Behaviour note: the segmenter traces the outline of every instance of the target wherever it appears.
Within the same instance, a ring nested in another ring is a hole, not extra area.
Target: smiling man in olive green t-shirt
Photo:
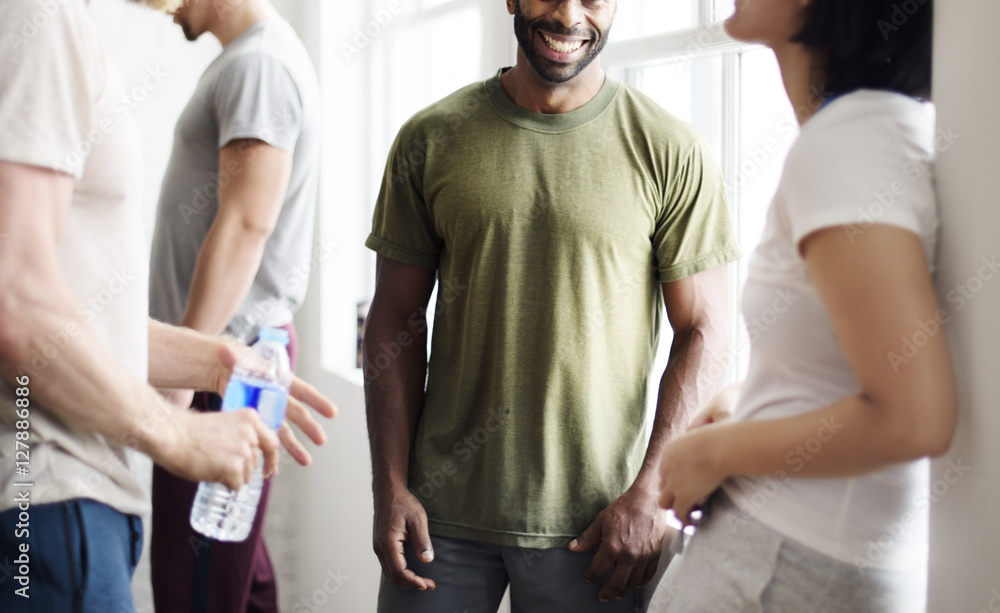
[[[707,375],[707,364],[726,349],[726,263],[739,258],[719,173],[694,130],[633,89],[605,76],[598,60],[616,10],[615,0],[508,0],[520,47],[516,66],[459,91],[417,114],[402,128],[392,148],[367,245],[378,253],[377,286],[365,334],[366,388],[374,474],[375,548],[385,573],[378,608],[383,612],[494,611],[509,581],[514,611],[633,611],[642,606],[642,586],[653,576],[667,524],[657,504],[656,461],[665,442],[684,431],[688,420],[719,383]],[[664,307],[674,334],[669,365],[663,374],[651,438],[645,431],[646,396]],[[440,281],[429,362],[425,310],[436,281]]]

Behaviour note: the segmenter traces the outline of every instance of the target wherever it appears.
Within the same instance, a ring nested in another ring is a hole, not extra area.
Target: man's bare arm
[[[422,562],[430,562],[433,556],[425,511],[417,498],[408,489],[409,458],[423,401],[427,362],[427,329],[425,311],[435,283],[435,272],[407,266],[379,256],[377,262],[376,292],[371,306],[364,335],[365,386],[368,424],[373,468],[373,489],[375,504],[374,548],[388,580],[405,587],[422,590],[435,589],[434,581],[419,576],[407,566],[403,553],[403,542],[409,539]],[[400,354],[383,367],[377,359],[383,346],[400,345]],[[409,335],[406,343],[398,342],[402,334]]]
[[[72,200],[73,179],[56,171],[0,161],[0,233],[7,235],[0,247],[0,365],[0,376],[10,385],[35,351],[41,352],[48,334],[63,332],[71,338],[59,355],[31,376],[32,397],[36,406],[79,428],[96,432],[113,441],[131,444],[171,471],[194,480],[221,481],[232,487],[240,485],[251,476],[255,463],[254,451],[258,446],[264,450],[269,470],[277,461],[278,440],[251,410],[205,419],[183,412],[172,412],[150,386],[124,373],[94,330],[76,314],[77,299],[60,271],[56,251]]]
[[[242,139],[231,142],[219,151],[219,167],[225,173],[218,186],[218,211],[199,252],[186,309],[180,325],[210,334],[221,334],[236,313],[251,287],[261,262],[266,242],[273,231],[284,201],[292,166],[292,154],[258,140]]]

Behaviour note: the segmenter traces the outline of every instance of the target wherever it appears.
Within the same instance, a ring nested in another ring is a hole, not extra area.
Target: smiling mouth
[[[551,50],[561,54],[570,54],[577,51],[589,41],[577,39],[575,40],[564,40],[556,38],[543,32],[540,32],[541,36],[545,43]]]

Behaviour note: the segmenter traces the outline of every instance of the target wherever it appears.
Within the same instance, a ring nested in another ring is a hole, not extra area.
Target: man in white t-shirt
[[[137,133],[128,115],[116,112],[122,87],[83,0],[0,0],[0,490],[0,562],[15,573],[0,582],[0,611],[117,613],[134,610],[129,581],[141,551],[141,516],[149,511],[148,495],[129,467],[130,448],[137,449],[171,472],[192,480],[218,481],[235,488],[250,478],[258,447],[263,453],[268,474],[275,468],[279,441],[252,411],[202,415],[172,409],[152,387],[222,390],[242,348],[202,335],[147,320],[147,254],[141,224],[142,171]],[[292,394],[331,417],[335,407],[312,388],[297,379]],[[304,425],[316,425],[301,404],[293,402],[288,415]],[[285,431],[281,442],[297,445]]]

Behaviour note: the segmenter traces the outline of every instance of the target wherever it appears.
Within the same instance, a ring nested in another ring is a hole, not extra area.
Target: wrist
[[[176,409],[157,392],[151,390],[145,395],[143,404],[147,409],[130,427],[126,436],[125,443],[148,456],[155,462],[162,465],[169,465],[171,458],[175,457],[182,443],[183,425],[179,422],[183,421],[185,411]]]
[[[408,482],[407,478],[403,475],[396,473],[391,475],[387,474],[377,474],[373,479],[373,494],[376,499],[381,499],[392,498],[402,493],[409,493]]]

